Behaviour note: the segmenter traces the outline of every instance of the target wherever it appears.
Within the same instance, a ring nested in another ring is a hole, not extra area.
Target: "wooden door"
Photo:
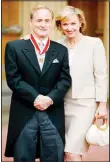
[[[3,81],[5,79],[4,64],[4,63],[5,47],[7,42],[17,39],[19,39],[20,33],[12,32],[8,32],[8,30],[7,30],[10,26],[17,25],[19,26],[19,1],[12,1],[2,0],[1,6],[2,8],[2,77]]]
[[[87,28],[85,32],[85,34],[92,36],[96,36],[96,32],[95,32],[97,28],[97,19],[98,11],[97,13],[98,9],[98,4],[97,0],[94,1],[90,0],[68,0],[68,5],[70,5],[78,8],[82,10],[84,11],[82,12],[84,12],[87,24]]]

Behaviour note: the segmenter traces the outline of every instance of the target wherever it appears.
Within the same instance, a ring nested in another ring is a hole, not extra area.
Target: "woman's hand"
[[[27,40],[30,39],[30,34],[29,34],[27,35],[26,35],[20,38],[21,39]]]
[[[103,118],[107,118],[107,110],[106,103],[102,102],[100,102],[95,114],[95,118],[96,117],[100,119]]]

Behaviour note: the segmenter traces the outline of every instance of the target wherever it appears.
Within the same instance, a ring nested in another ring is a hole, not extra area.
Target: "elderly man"
[[[49,34],[51,30],[52,26],[52,21],[54,16],[52,11],[48,8],[44,6],[38,6],[33,8],[30,14],[30,22],[32,33],[31,31],[30,39],[26,40],[17,40],[7,43],[5,53],[5,64],[7,83],[9,87],[13,92],[11,102],[10,112],[8,133],[6,147],[5,156],[10,157],[14,157],[14,162],[34,162],[36,157],[40,157],[40,162],[63,162],[64,160],[63,154],[64,148],[64,138],[65,134],[64,127],[64,103],[63,99],[71,84],[71,80],[69,72],[68,55],[67,48],[49,39]]]

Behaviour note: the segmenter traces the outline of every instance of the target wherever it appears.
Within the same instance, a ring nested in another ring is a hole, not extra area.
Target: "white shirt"
[[[37,56],[40,68],[42,70],[45,59],[45,54],[47,53],[45,53],[41,55],[39,53],[35,46],[33,47],[35,47],[35,51]],[[42,52],[45,47],[48,40],[48,36],[47,38],[45,38],[42,42],[44,45],[44,47],[41,52]],[[41,41],[34,37],[34,38],[36,41],[38,45],[39,45],[40,41],[41,42]],[[53,100],[49,97],[51,100],[51,104],[53,104]],[[39,95],[38,98],[37,96],[34,102],[38,99]],[[42,62],[39,60],[43,59],[43,62]],[[40,45],[39,47],[41,51]],[[33,43],[33,45],[34,45],[34,44]],[[48,97],[48,96],[47,95],[47,97]]]
[[[39,54],[38,50],[36,49],[36,47],[34,46],[35,47],[35,51],[37,56],[37,59],[38,59],[39,65],[42,72],[42,68],[43,68],[44,62],[45,61],[45,55],[46,53],[43,54]],[[42,42],[44,46],[45,47],[46,44],[48,40],[48,37],[44,39]],[[35,40],[36,40],[37,43],[39,45],[41,41],[34,37]],[[41,49],[40,45],[39,47]],[[42,49],[42,52],[44,48]],[[33,44],[34,45],[34,44]]]

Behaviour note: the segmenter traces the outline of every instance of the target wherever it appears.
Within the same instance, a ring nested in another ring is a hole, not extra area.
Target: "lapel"
[[[37,57],[35,51],[34,47],[30,40],[24,40],[26,41],[26,45],[25,46],[22,50],[25,55],[36,71],[41,75],[41,72]]]
[[[26,44],[25,45],[22,49],[22,50],[26,57],[32,65],[37,72],[41,75],[44,75],[45,73],[48,69],[57,55],[58,54],[57,50],[56,50],[54,45],[52,41],[50,41],[50,46],[47,52],[46,53],[45,59],[42,71],[41,71],[38,61],[35,51],[34,47],[30,40],[25,40]]]
[[[54,45],[52,41],[50,41],[50,46],[47,52],[46,51],[45,61],[43,67],[41,76],[42,75],[44,75],[52,63],[53,61],[56,57],[58,53],[58,51],[56,50]]]

